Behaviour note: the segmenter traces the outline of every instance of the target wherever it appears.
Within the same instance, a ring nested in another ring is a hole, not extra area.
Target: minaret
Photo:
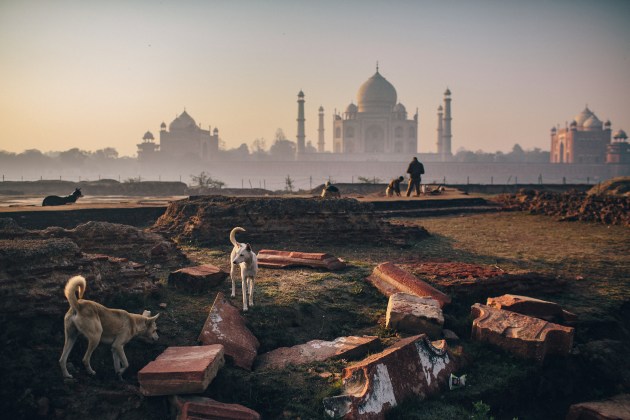
[[[298,124],[297,131],[297,148],[296,155],[298,158],[304,153],[305,149],[305,129],[304,106],[304,94],[301,90],[298,94],[298,116],[297,120]]]
[[[440,105],[438,108],[438,114],[437,112],[438,117],[437,138],[437,152],[441,159],[442,158],[443,148],[443,107]]]
[[[324,153],[325,140],[324,137],[324,110],[323,106],[319,106],[319,112],[318,116],[319,116],[318,138],[318,142],[317,147],[318,153]]]
[[[444,106],[443,143],[442,155],[446,158],[452,156],[451,147],[451,138],[452,140],[451,125],[452,118],[451,115],[451,91],[447,88],[444,94]]]

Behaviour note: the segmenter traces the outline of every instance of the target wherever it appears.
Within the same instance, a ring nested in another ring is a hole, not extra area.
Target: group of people
[[[424,173],[424,167],[422,163],[418,161],[417,157],[414,157],[407,169],[407,174],[409,174],[409,183],[406,191],[406,195],[408,198],[415,189],[415,196],[420,196],[420,189],[421,177]],[[386,196],[390,197],[394,195],[401,196],[400,185],[404,178],[402,175],[397,178],[391,180],[386,189]]]
[[[409,197],[414,190],[416,197],[420,196],[421,185],[421,177],[425,172],[423,164],[418,161],[417,157],[414,157],[407,169],[407,174],[409,174],[409,181],[405,196]],[[386,189],[386,196],[390,197],[394,195],[401,196],[400,185],[404,178],[402,175],[397,178],[391,180]],[[321,196],[323,198],[340,198],[340,192],[338,188],[327,181],[322,191]]]

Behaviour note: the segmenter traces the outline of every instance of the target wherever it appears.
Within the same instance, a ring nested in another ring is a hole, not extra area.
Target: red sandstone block
[[[507,294],[494,298],[487,298],[487,305],[496,308],[519,313],[525,315],[543,319],[552,322],[575,322],[577,317],[573,314],[567,311],[563,310],[561,306],[556,303],[537,299],[525,296]]]
[[[213,420],[258,420],[262,417],[253,410],[238,404],[228,404],[219,402],[209,398],[194,396],[174,396],[171,401],[175,407],[177,412],[176,420],[200,420],[204,419]]]
[[[441,309],[445,305],[451,303],[451,298],[433,287],[427,283],[419,279],[412,274],[407,272],[390,262],[380,264],[374,268],[373,272],[367,279],[382,293],[388,297],[397,292],[402,292],[422,297],[425,296],[430,296],[439,302]]]
[[[345,262],[338,258],[326,253],[310,253],[291,251],[267,250],[261,250],[257,256],[258,266],[283,268],[291,266],[306,266],[316,268],[322,268],[330,270],[339,270],[346,267]]]
[[[236,365],[245,369],[250,370],[257,355],[257,351],[260,345],[257,339],[246,326],[245,320],[238,309],[233,306],[229,302],[220,291],[216,297],[205,323],[197,340],[206,345],[220,344],[224,346],[226,357]]]
[[[140,384],[140,389],[143,394],[149,396],[196,393],[201,393],[206,389],[224,363],[224,350],[222,345],[213,345],[211,346],[177,347],[169,347],[153,361],[148,364],[138,372],[138,380]]]
[[[284,347],[273,350],[259,356],[256,361],[256,369],[282,369],[288,365],[298,365],[335,358],[354,359],[364,356],[378,345],[379,341],[378,337],[374,336],[351,336],[349,337],[339,337],[332,341],[313,340],[303,344],[290,347]]]
[[[472,338],[476,340],[490,343],[522,357],[536,360],[542,362],[548,354],[567,355],[572,348],[574,332],[573,328],[552,323],[536,318],[509,311],[495,308],[477,303],[471,307],[471,312],[474,318],[472,326]]]
[[[414,295],[400,292],[390,295],[386,313],[386,327],[412,334],[426,334],[432,338],[436,339],[441,337],[444,321],[443,314],[438,301],[430,297],[421,297]]]
[[[390,409],[411,397],[424,398],[438,393],[446,386],[449,376],[456,370],[456,362],[449,353],[444,340],[434,344],[423,334],[404,339],[380,353],[372,355],[362,361],[344,369],[343,374],[344,394],[324,399],[324,407],[327,414],[335,418],[371,420],[383,420]]]
[[[621,394],[603,401],[598,401],[586,402],[572,405],[569,410],[565,420],[611,420],[630,419],[630,394]]]
[[[219,285],[223,282],[228,275],[216,266],[208,264],[183,268],[170,273],[168,279],[168,283],[174,287],[196,292],[200,292]]]

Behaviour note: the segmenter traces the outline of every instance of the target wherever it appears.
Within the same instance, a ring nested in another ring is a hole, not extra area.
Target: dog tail
[[[237,247],[241,245],[236,241],[235,236],[236,232],[243,232],[247,231],[243,228],[241,227],[236,227],[232,229],[230,233],[230,240],[233,246]]]
[[[68,301],[70,306],[74,311],[78,311],[78,300],[76,295],[77,289],[78,291],[79,299],[82,299],[86,288],[86,281],[84,277],[80,276],[73,276],[68,282],[65,287],[64,292],[65,296]]]

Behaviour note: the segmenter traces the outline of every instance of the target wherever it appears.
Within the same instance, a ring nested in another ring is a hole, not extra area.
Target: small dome
[[[448,87],[444,93],[445,96],[450,96],[451,94],[451,92],[449,88]]]
[[[358,107],[354,103],[350,103],[347,107],[345,112],[348,113],[357,113],[358,111]]]
[[[620,129],[613,134],[613,138],[617,140],[626,140],[628,137],[624,130]]]
[[[145,140],[154,140],[154,138],[153,134],[149,131],[147,131],[144,135],[142,139]]]
[[[406,109],[402,103],[397,103],[399,104],[396,104],[393,110],[394,112],[401,113],[406,113]]]
[[[184,112],[174,119],[169,126],[169,131],[185,130],[196,127],[196,123],[194,119],[184,110]]]
[[[215,127],[213,131],[213,132],[215,135],[218,134],[218,128]]]
[[[165,122],[162,122],[160,126],[162,128],[160,129],[165,129],[166,127],[166,126]]]
[[[320,111],[318,112],[323,112],[324,110],[323,106],[320,106],[318,110]]]
[[[577,125],[581,127],[590,117],[594,115],[587,106],[585,108],[581,113],[577,115],[574,119],[577,123]]]
[[[551,132],[554,133],[557,131],[556,127],[554,127],[556,126],[552,127]]]
[[[604,123],[604,125],[606,128],[610,128],[611,126],[611,122],[612,121],[608,120]]]
[[[299,94],[298,92],[298,97],[300,98],[304,98],[305,95],[304,94],[302,90],[300,90]]]
[[[577,122],[576,120],[573,120],[570,124],[571,127],[576,127],[578,123]]]
[[[441,104],[438,108],[438,111],[441,112],[443,111],[443,108]]]
[[[363,112],[367,111],[386,112],[390,112],[392,108],[397,102],[397,92],[393,85],[389,82],[377,71],[374,75],[361,85],[357,94],[357,100],[359,111]]]
[[[594,130],[598,129],[602,130],[602,123],[593,113],[583,124],[583,128]]]

